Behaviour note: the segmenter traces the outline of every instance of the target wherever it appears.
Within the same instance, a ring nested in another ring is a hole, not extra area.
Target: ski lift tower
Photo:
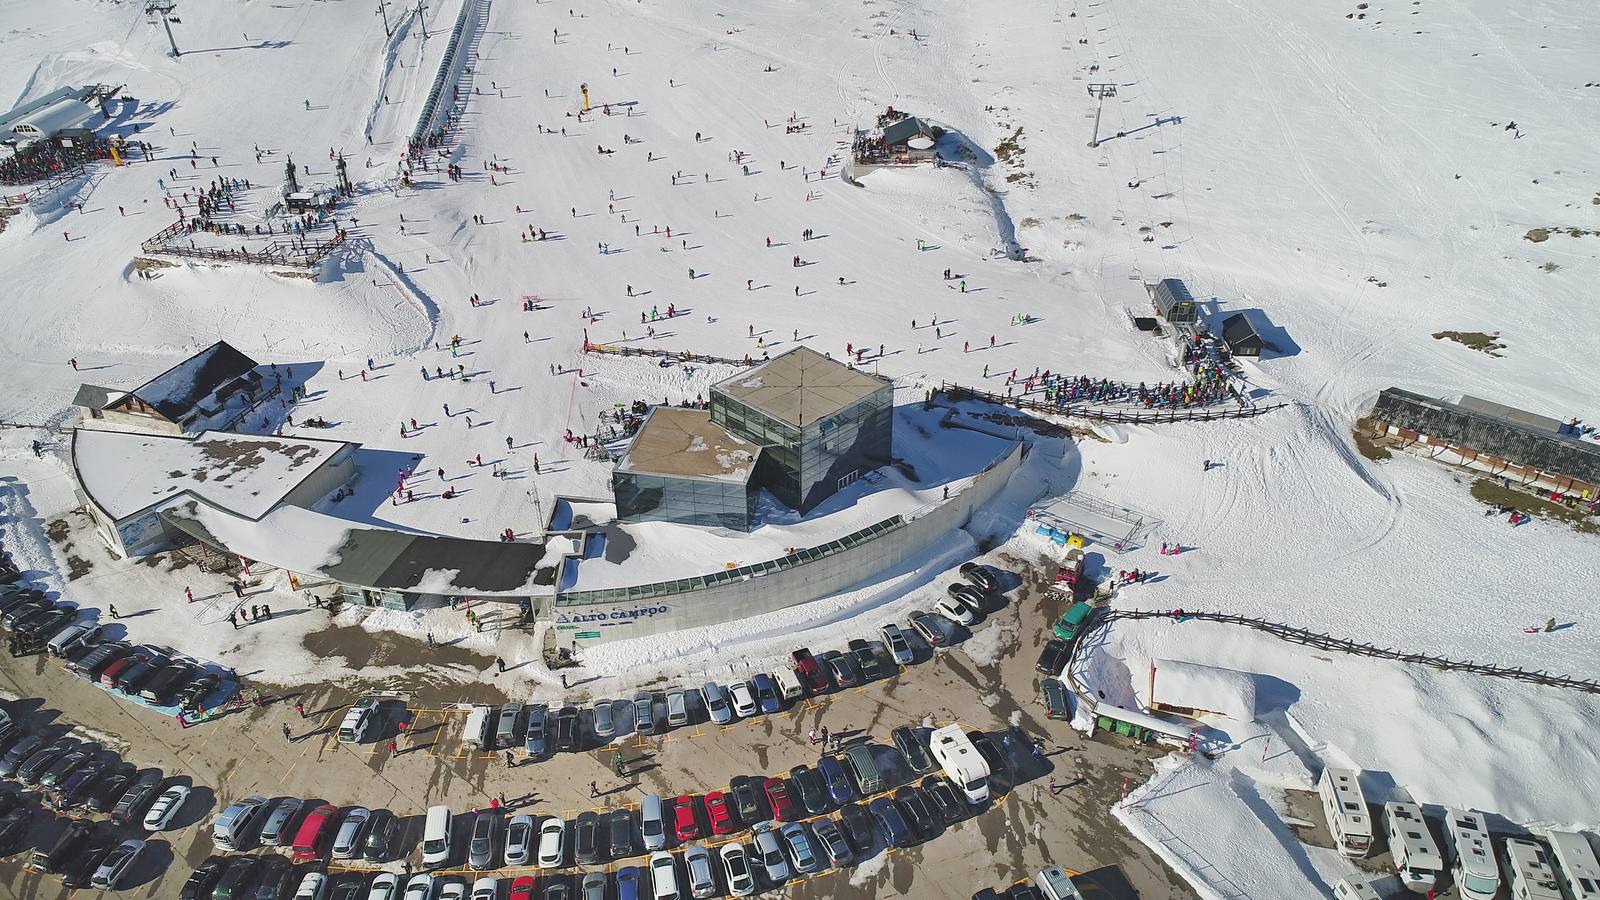
[[[176,6],[176,0],[147,0],[145,12],[150,23],[154,24],[158,17],[163,25],[171,47],[171,55],[175,58],[180,57],[181,53],[177,47],[171,29],[171,22],[177,20],[172,14]]]
[[[1112,83],[1089,83],[1088,88],[1089,94],[1097,99],[1097,104],[1095,114],[1094,132],[1088,146],[1093,149],[1099,147],[1098,134],[1098,128],[1104,99],[1117,97],[1116,85]]]

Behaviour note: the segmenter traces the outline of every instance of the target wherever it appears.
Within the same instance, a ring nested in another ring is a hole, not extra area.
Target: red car
[[[702,818],[698,813],[699,799],[697,795],[681,795],[673,800],[674,812],[675,834],[678,841],[683,842],[699,839],[703,835]]]
[[[829,676],[821,665],[812,655],[808,648],[799,648],[791,652],[791,659],[794,667],[809,691],[813,694],[825,694],[831,687],[831,681]]]
[[[706,794],[705,802],[711,828],[711,832],[715,835],[725,835],[734,832],[738,827],[732,816],[725,792],[718,791]]]
[[[511,885],[508,900],[533,900],[534,896],[535,880],[533,876],[524,875],[516,878]]]
[[[765,793],[775,818],[780,821],[786,822],[795,820],[795,807],[784,781],[777,778],[767,778],[764,783]]]

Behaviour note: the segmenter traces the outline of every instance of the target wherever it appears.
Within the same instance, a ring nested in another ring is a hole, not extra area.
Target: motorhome
[[[1559,869],[1558,879],[1565,890],[1569,900],[1597,900],[1600,896],[1600,863],[1587,836],[1583,832],[1559,830],[1553,830],[1546,833]]]
[[[1507,838],[1504,845],[1509,873],[1509,884],[1513,900],[1564,900],[1554,869],[1550,854],[1543,845],[1527,838]]]
[[[1340,852],[1349,858],[1364,858],[1370,850],[1373,838],[1373,826],[1356,770],[1325,768],[1318,785],[1318,791],[1332,836]]]
[[[935,730],[929,736],[931,755],[943,768],[945,774],[971,805],[978,806],[986,802],[990,795],[988,779],[991,773],[988,764],[959,725],[951,724]]]
[[[1449,837],[1449,848],[1452,855],[1452,879],[1462,900],[1494,900],[1500,891],[1501,875],[1490,842],[1489,833],[1482,814],[1475,811],[1451,808],[1447,811],[1446,826]]]
[[[1334,885],[1333,892],[1334,900],[1382,900],[1382,896],[1367,882],[1357,877],[1348,876],[1340,879]]]
[[[1445,863],[1419,804],[1391,800],[1383,806],[1390,852],[1401,881],[1411,892],[1427,894],[1436,889]]]

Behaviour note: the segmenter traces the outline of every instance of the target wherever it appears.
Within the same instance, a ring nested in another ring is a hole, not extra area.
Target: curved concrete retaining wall
[[[1003,489],[1022,462],[1025,447],[1020,441],[982,472],[962,492],[907,516],[905,523],[863,543],[815,561],[739,581],[659,597],[612,603],[561,605],[560,596],[552,612],[558,647],[569,648],[712,625],[754,616],[819,599],[870,581],[926,551],[938,539],[967,524],[975,511],[989,502]]]

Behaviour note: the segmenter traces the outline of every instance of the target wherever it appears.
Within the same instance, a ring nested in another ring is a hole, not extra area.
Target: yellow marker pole
[[[582,83],[580,86],[580,91],[583,98],[583,109],[585,112],[590,111],[590,102],[587,83]]]

